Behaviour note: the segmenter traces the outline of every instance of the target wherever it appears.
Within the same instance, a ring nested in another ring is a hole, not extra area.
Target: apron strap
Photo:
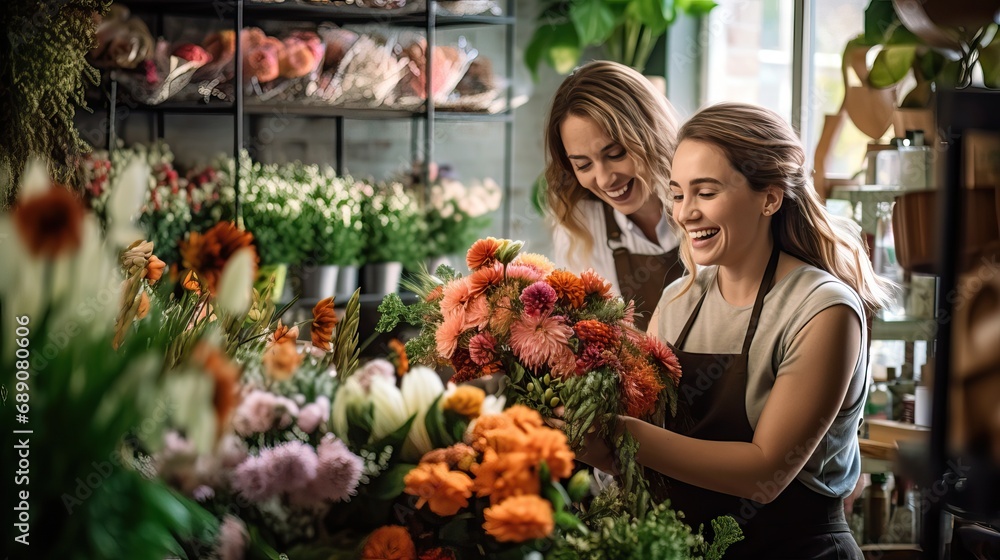
[[[774,242],[772,252],[763,278],[759,287],[742,350],[742,355],[748,355],[751,343],[758,326],[759,320],[765,297],[770,290],[775,276],[780,251],[777,242]]]
[[[631,277],[632,268],[630,261],[630,252],[621,244],[622,233],[614,217],[612,208],[608,205],[602,202],[604,216],[607,233],[607,245],[611,250],[620,287],[624,279]],[[612,247],[612,242],[620,243],[617,247]],[[630,295],[622,293],[627,297]]]
[[[601,202],[604,216],[607,233],[608,247],[614,249],[610,244],[611,241],[619,242],[621,241],[622,233],[614,217],[613,210],[608,204]]]

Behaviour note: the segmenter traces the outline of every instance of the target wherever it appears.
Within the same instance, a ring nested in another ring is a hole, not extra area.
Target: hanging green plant
[[[95,44],[96,18],[107,12],[111,0],[7,0],[0,16],[0,52],[6,53],[0,60],[0,145],[0,169],[5,169],[9,177],[7,191],[0,200],[0,207],[9,207],[14,202],[20,175],[30,157],[39,156],[49,161],[51,175],[57,182],[70,183],[74,174],[74,158],[87,149],[73,122],[77,107],[86,107],[84,93],[86,85],[99,83],[100,75],[84,58]]]

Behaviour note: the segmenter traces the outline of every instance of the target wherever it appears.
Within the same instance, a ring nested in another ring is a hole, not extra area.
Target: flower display
[[[368,261],[373,263],[390,262],[403,262],[409,269],[416,269],[416,265],[426,256],[426,225],[418,202],[410,192],[399,182],[391,182],[378,185],[364,185],[361,191],[364,197],[362,208],[362,218],[365,243],[364,251]]]
[[[641,517],[649,505],[648,484],[634,460],[634,445],[628,443],[631,435],[616,436],[612,427],[621,414],[654,420],[668,411],[675,413],[680,367],[669,348],[632,328],[631,308],[621,298],[611,298],[605,281],[590,270],[581,275],[557,269],[541,255],[519,255],[522,243],[488,237],[474,242],[467,252],[468,278],[450,273],[443,278],[425,277],[421,302],[405,309],[398,297],[388,296],[380,307],[383,317],[379,329],[392,328],[401,317],[421,326],[420,334],[406,345],[410,359],[416,363],[451,365],[456,373],[452,380],[458,383],[502,372],[508,377],[507,398],[552,416],[557,408],[565,405],[567,433],[574,448],[579,448],[587,431],[597,427],[613,449],[618,449],[620,464],[632,473],[624,475],[634,514]],[[440,287],[441,299],[431,299],[427,296]]]

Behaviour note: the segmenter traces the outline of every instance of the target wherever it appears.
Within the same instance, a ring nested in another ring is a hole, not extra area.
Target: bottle
[[[930,187],[931,155],[930,147],[924,144],[924,130],[906,130],[906,138],[902,145],[898,147],[899,169],[899,185],[902,190],[922,190]]]
[[[889,141],[893,148],[879,151],[875,157],[876,161],[875,184],[885,187],[898,187],[900,183],[900,162],[898,149],[904,142],[905,138],[894,138]]]
[[[889,475],[885,473],[872,473],[871,478],[871,484],[863,490],[864,544],[877,544],[882,542],[888,531],[890,518],[891,496],[888,486]]]

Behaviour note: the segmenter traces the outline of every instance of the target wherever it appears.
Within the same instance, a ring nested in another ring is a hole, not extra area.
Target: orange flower
[[[492,237],[487,237],[489,238],[477,240],[472,246],[467,253],[467,265],[471,271],[475,271],[484,266],[492,265],[496,258],[496,254],[501,245],[500,241]]]
[[[469,282],[472,295],[477,296],[483,293],[491,287],[501,284],[504,279],[504,264],[495,262],[492,266],[480,268],[469,275]]]
[[[488,434],[495,430],[502,429],[508,429],[513,426],[513,421],[503,413],[495,415],[481,416],[471,425],[472,429],[467,437],[467,441],[477,452],[483,452],[489,445],[489,441]]]
[[[545,428],[540,428],[532,432],[528,438],[527,449],[536,465],[545,461],[551,473],[552,481],[572,476],[575,456],[569,447],[566,435],[560,430]]]
[[[197,275],[193,270],[189,270],[186,274],[182,282],[183,287],[189,291],[195,292],[196,294],[200,295],[201,291],[200,289],[201,285],[198,279]]]
[[[485,391],[477,387],[463,385],[456,388],[454,393],[445,400],[442,406],[443,410],[451,410],[470,419],[479,417],[482,404],[485,399]]]
[[[601,348],[610,349],[616,348],[619,345],[620,337],[611,326],[596,320],[583,320],[577,322],[573,327],[575,333],[578,338],[586,343],[599,345]]]
[[[655,368],[647,361],[641,357],[629,354],[622,357],[619,384],[621,395],[625,405],[626,414],[633,417],[640,418],[653,412],[660,393],[664,387]]]
[[[443,516],[455,515],[462,508],[468,506],[468,501],[472,494],[473,480],[464,472],[450,470],[445,463],[420,463],[417,467],[409,472],[404,478],[405,493],[419,497],[415,507],[420,508],[426,503],[435,514]]]
[[[302,355],[298,351],[293,338],[287,341],[271,345],[264,353],[262,357],[262,362],[266,374],[273,379],[280,381],[289,380],[294,374],[303,361]]]
[[[202,342],[197,346],[192,354],[193,360],[214,379],[213,402],[217,424],[217,437],[221,436],[223,429],[227,424],[240,399],[239,387],[240,369],[225,353],[215,346]]]
[[[150,303],[148,295],[144,291],[140,296],[140,300],[137,311],[136,316],[137,319],[140,320],[144,318],[148,315],[150,308]]]
[[[422,463],[444,463],[450,468],[469,472],[478,457],[478,453],[471,447],[463,443],[458,443],[446,448],[442,448],[434,449],[424,454],[420,461]]]
[[[165,262],[152,254],[148,261],[146,269],[146,278],[150,285],[155,284],[161,277],[166,266]]]
[[[392,357],[392,361],[396,368],[396,372],[399,377],[403,375],[409,370],[409,364],[405,346],[400,340],[393,338],[388,343]]]
[[[415,545],[407,530],[401,526],[383,526],[373,532],[367,539],[361,555],[362,560],[416,560],[416,550]]]
[[[331,344],[334,328],[337,323],[333,297],[329,297],[322,300],[315,305],[313,309],[313,321],[311,325],[311,332],[312,344],[316,347],[329,352],[333,349]]]
[[[467,348],[457,347],[451,357],[451,364],[456,373],[452,376],[451,381],[457,384],[462,383],[499,372],[499,363],[495,362],[484,366],[480,366],[473,361]]]
[[[529,540],[547,537],[554,529],[553,509],[550,502],[535,495],[524,495],[510,498],[483,511],[485,522],[482,527],[499,542],[524,542]]]
[[[650,336],[643,336],[639,345],[640,349],[646,354],[653,357],[667,373],[674,385],[678,385],[681,377],[681,367],[678,359],[672,350],[663,342],[657,338]]]
[[[492,506],[514,496],[529,495],[537,495],[540,491],[540,481],[538,473],[539,463],[528,453],[521,451],[499,452],[487,447],[481,463],[472,467],[476,476],[473,487],[478,497],[489,497]]]
[[[439,284],[432,289],[425,297],[425,302],[433,302],[438,300],[442,298],[444,293],[443,291],[444,287]]]
[[[269,342],[269,346],[289,342],[294,345],[299,335],[299,331],[298,326],[289,327],[283,324],[280,318]]]
[[[523,405],[514,405],[503,411],[503,415],[511,420],[512,425],[525,432],[531,432],[536,429],[543,427],[544,423],[542,416],[535,410]]]
[[[555,265],[546,257],[542,255],[533,253],[521,253],[510,263],[513,265],[523,265],[534,269],[545,275],[550,273],[555,269]]]
[[[585,293],[582,281],[574,274],[565,270],[555,270],[545,278],[545,282],[549,284],[556,292],[559,297],[560,301],[567,303],[576,309],[580,307],[584,304]]]
[[[225,265],[231,256],[244,247],[252,247],[253,239],[252,234],[238,228],[231,222],[220,222],[204,233],[191,232],[188,238],[180,242],[179,247],[184,267],[196,271],[212,294],[216,293],[217,285]],[[254,252],[253,262],[258,263],[256,248]]]
[[[455,552],[449,548],[438,547],[426,551],[419,556],[418,560],[456,560]]]
[[[611,290],[611,284],[599,275],[593,269],[589,269],[581,273],[580,277],[584,290],[587,295],[595,294],[604,299],[608,299],[612,297]]]
[[[72,192],[60,185],[53,185],[46,193],[34,196],[16,206],[13,212],[14,223],[26,247],[33,256],[45,258],[53,258],[66,251],[74,251],[80,246],[82,239],[82,228],[85,210],[82,204]]]

